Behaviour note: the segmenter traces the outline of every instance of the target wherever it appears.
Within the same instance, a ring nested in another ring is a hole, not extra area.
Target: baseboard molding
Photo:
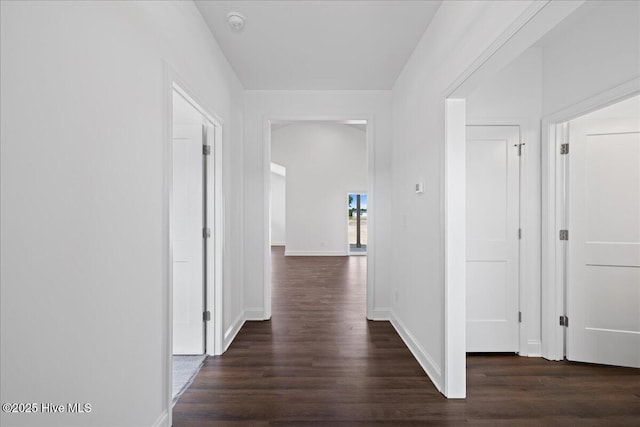
[[[247,321],[262,321],[266,320],[264,316],[264,310],[261,308],[250,308],[244,310],[244,319]]]
[[[389,321],[391,318],[391,312],[389,308],[377,308],[372,311],[372,315],[369,319],[369,320],[378,321]]]
[[[233,341],[244,324],[246,319],[245,312],[241,312],[237,317],[232,323],[230,327],[225,331],[223,339],[223,349],[222,353],[226,352],[230,345]]]
[[[156,421],[152,424],[152,427],[170,427],[169,422],[169,414],[167,410],[164,410],[160,415]]]
[[[390,322],[409,349],[437,389],[443,394],[442,374],[441,370],[435,363],[431,357],[418,342],[392,310],[390,313]]]
[[[272,242],[271,245],[272,247],[276,246],[274,247],[281,247],[285,246],[285,243],[283,242]]]
[[[530,357],[542,357],[542,350],[541,341],[539,340],[531,340],[527,342],[527,356]]]
[[[346,251],[285,251],[285,256],[346,256],[348,255]]]

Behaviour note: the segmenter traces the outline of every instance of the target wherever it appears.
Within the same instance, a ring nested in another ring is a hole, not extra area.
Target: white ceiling
[[[403,1],[318,1],[212,1],[200,0],[196,4],[227,58],[246,89],[316,89],[390,89],[430,22],[441,2],[425,0]],[[241,12],[246,18],[245,29],[240,32],[232,31],[228,25],[226,15],[232,11]]]

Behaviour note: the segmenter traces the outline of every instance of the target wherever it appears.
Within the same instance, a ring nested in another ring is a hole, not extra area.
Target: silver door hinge
[[[210,155],[211,153],[211,146],[209,145],[203,145],[203,155]]]
[[[522,312],[519,311],[518,314],[518,322],[521,323],[522,323]]]
[[[211,229],[209,228],[203,228],[203,238],[210,238],[211,236]]]
[[[522,230],[520,227],[518,230],[518,239],[522,239]]]
[[[560,154],[564,155],[569,153],[569,144],[567,143],[562,143],[560,147]]]
[[[203,312],[203,321],[210,321],[211,319],[211,314],[209,310]]]
[[[521,143],[513,145],[516,146],[518,149],[518,156],[521,156],[522,154],[522,147],[527,144],[524,143]]]
[[[569,325],[569,320],[567,316],[565,315],[561,315],[559,318],[559,322],[560,326],[568,327]]]
[[[559,233],[559,240],[569,241],[568,240],[568,230],[560,230]]]

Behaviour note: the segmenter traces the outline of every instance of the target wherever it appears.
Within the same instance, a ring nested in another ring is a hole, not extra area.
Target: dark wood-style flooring
[[[365,295],[366,257],[284,257],[281,249],[273,249],[273,312],[271,321],[246,323],[224,356],[209,357],[192,385],[174,406],[173,425],[178,427],[205,426],[423,426],[431,425],[526,426],[640,426],[640,370],[564,362],[555,362],[512,355],[475,355],[467,357],[468,397],[464,400],[447,400],[434,387],[390,324],[386,322],[373,322],[365,320]]]

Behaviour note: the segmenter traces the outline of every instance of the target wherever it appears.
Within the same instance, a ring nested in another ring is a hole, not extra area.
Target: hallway
[[[174,408],[173,425],[178,427],[199,426],[420,426],[428,425],[633,425],[640,416],[640,373],[633,369],[553,362],[510,355],[468,356],[468,397],[466,401],[446,399],[437,391],[389,323],[365,321],[365,293],[366,257],[284,257],[282,248],[272,249],[273,265],[273,316],[271,321],[246,323],[229,349],[222,357],[209,357],[191,387],[184,394]]]

